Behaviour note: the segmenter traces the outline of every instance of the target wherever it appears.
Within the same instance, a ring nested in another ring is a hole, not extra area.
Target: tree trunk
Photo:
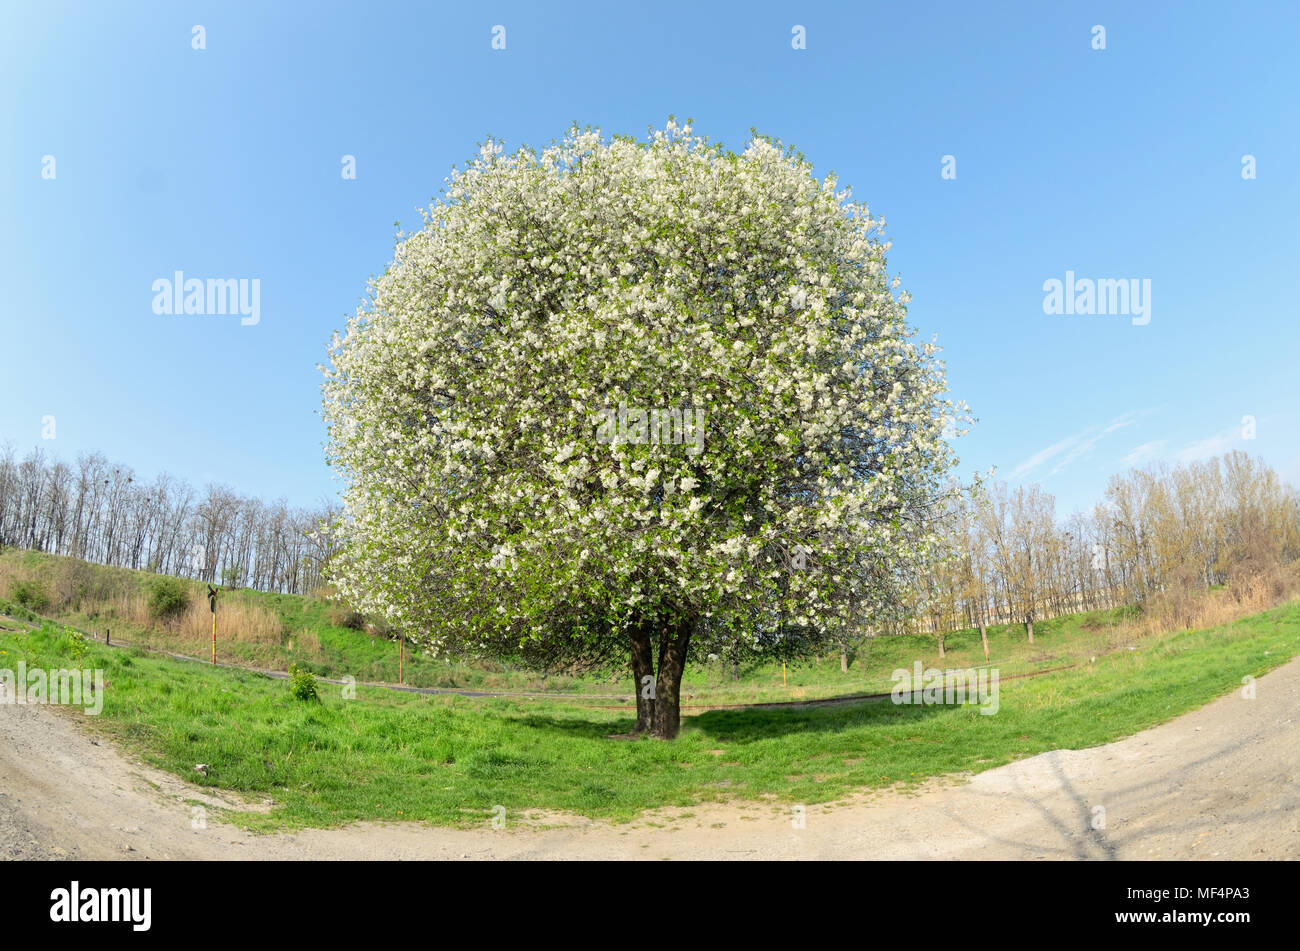
[[[646,694],[646,677],[653,677],[653,647],[649,625],[638,623],[632,630],[630,640],[631,664],[634,677],[634,692],[637,712],[636,723],[632,732],[637,735],[651,731],[653,718],[653,702]]]
[[[1033,634],[1033,620],[1032,616],[1027,616],[1025,619],[1025,623],[1028,639],[1028,643],[1032,645],[1034,643]]]
[[[657,679],[655,685],[651,734],[658,739],[671,740],[678,735],[680,724],[680,686],[693,626],[691,619],[679,619],[663,627],[660,637],[660,648]]]
[[[938,650],[939,658],[942,659],[946,657],[945,644],[945,633],[940,629],[938,632]]]
[[[840,664],[842,673],[847,673],[848,671],[847,643],[841,641],[840,650]]]
[[[979,626],[986,663],[989,659],[989,651],[987,633],[987,626],[982,620]]]

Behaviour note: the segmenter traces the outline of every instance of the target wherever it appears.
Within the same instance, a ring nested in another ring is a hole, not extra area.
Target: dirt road
[[[792,859],[835,858],[957,859],[1267,859],[1300,858],[1300,659],[1259,679],[1256,699],[1244,699],[1240,690],[1167,724],[1099,748],[1047,753],[976,775],[931,781],[916,790],[867,793],[834,807],[808,806],[802,828],[796,828],[793,808],[768,801],[704,805],[686,810],[660,810],[624,826],[550,814],[523,824],[508,816],[506,829],[455,830],[404,823],[257,836],[220,821],[209,807],[205,828],[195,828],[192,800],[217,807],[237,804],[142,764],[83,733],[75,717],[39,707],[0,705],[0,857],[24,859],[501,859]]]

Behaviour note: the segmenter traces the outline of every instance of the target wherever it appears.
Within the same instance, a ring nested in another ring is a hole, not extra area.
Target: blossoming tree
[[[934,344],[917,344],[905,322],[906,296],[886,274],[883,224],[795,153],[757,135],[741,154],[726,151],[673,121],[643,141],[574,128],[549,149],[508,154],[491,140],[432,205],[420,232],[401,236],[393,261],[332,347],[323,387],[330,460],[347,483],[335,582],[357,608],[383,614],[430,650],[517,657],[540,666],[630,664],[638,699],[637,731],[671,739],[678,733],[680,682],[689,656],[794,656],[824,649],[896,602],[896,586],[937,549],[933,511],[953,460],[942,429],[962,408],[948,400]]]

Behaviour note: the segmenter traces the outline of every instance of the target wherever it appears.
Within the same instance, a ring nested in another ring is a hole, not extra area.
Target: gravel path
[[[521,824],[508,815],[506,829],[456,830],[414,824],[361,823],[343,829],[254,836],[215,818],[215,808],[246,804],[149,767],[86,734],[78,715],[37,707],[0,705],[0,857],[23,859],[494,859],[709,859],[888,858],[911,859],[1300,859],[1300,659],[1256,681],[1257,699],[1246,700],[1239,690],[1166,724],[1111,744],[1086,750],[1049,752],[976,775],[936,779],[914,790],[861,794],[840,805],[807,807],[803,828],[794,827],[792,807],[767,801],[718,804],[652,812],[625,826],[542,813]],[[208,804],[207,828],[194,828],[194,802]]]

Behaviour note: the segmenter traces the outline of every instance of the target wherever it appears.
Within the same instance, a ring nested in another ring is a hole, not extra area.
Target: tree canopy
[[[424,229],[400,237],[393,260],[332,346],[323,388],[329,458],[346,483],[335,581],[357,608],[383,614],[429,648],[524,657],[539,664],[631,662],[640,697],[638,727],[668,738],[677,733],[679,676],[689,652],[801,652],[816,650],[895,602],[899,583],[935,552],[937,503],[954,460],[942,432],[955,414],[934,343],[917,343],[906,321],[907,296],[886,272],[884,222],[781,143],[756,135],[741,153],[729,152],[673,121],[642,141],[576,128],[541,152],[488,141],[428,209]]]

